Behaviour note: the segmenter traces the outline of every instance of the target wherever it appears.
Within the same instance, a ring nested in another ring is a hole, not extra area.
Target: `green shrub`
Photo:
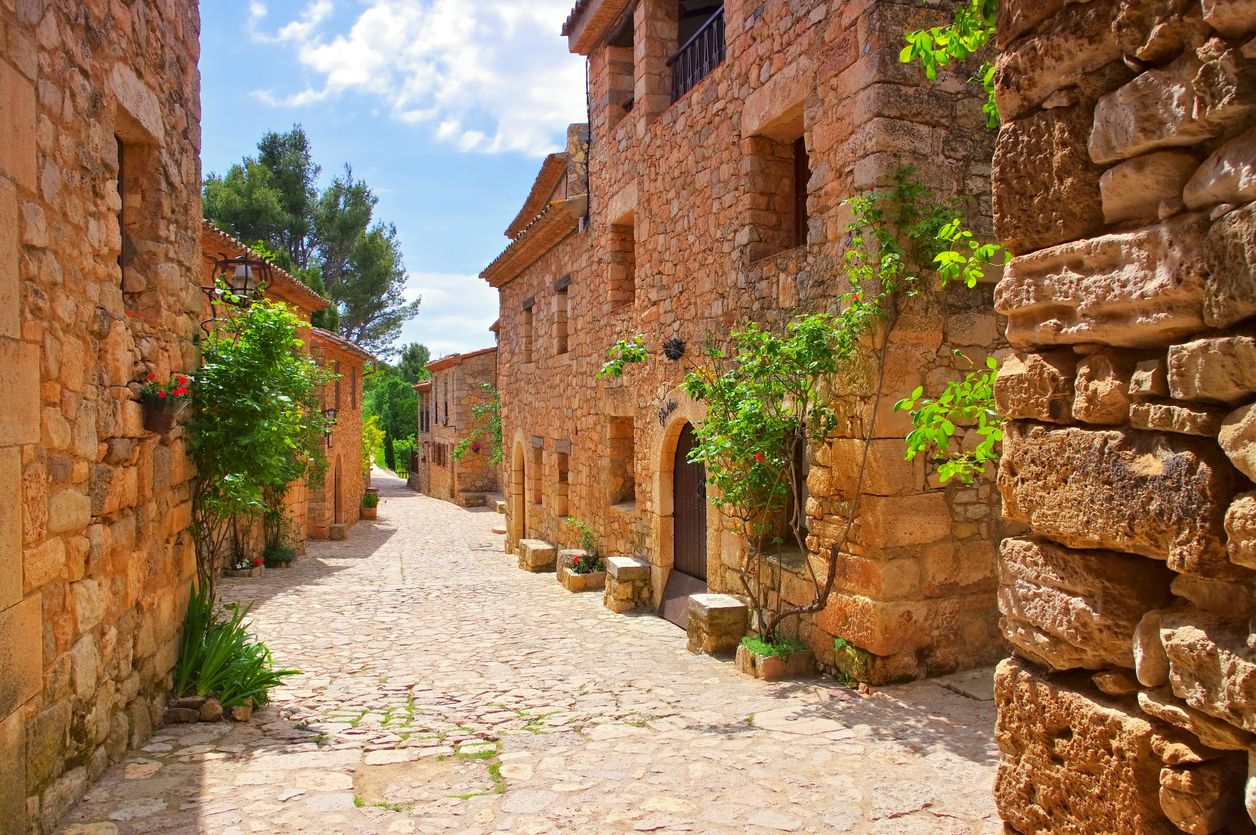
[[[771,641],[759,636],[748,636],[742,638],[741,643],[749,651],[761,657],[778,657],[785,661],[793,654],[807,649],[806,645],[794,638],[781,638]]]
[[[175,696],[217,697],[225,709],[248,705],[258,708],[268,703],[270,692],[287,677],[300,674],[297,670],[275,669],[270,651],[263,642],[251,640],[249,632],[251,624],[245,621],[248,611],[237,604],[226,607],[225,619],[216,614],[208,590],[203,586],[192,591],[184,621],[179,658],[173,673]]]
[[[368,492],[363,495],[362,502],[362,507],[367,509],[376,508],[379,504],[380,498],[378,493]]]
[[[267,547],[263,554],[263,561],[266,568],[273,568],[291,564],[296,558],[296,549],[280,544],[272,544]]]
[[[395,459],[395,467],[394,471],[400,476],[405,477],[409,474],[412,455],[417,447],[414,438],[402,438],[394,441]]]

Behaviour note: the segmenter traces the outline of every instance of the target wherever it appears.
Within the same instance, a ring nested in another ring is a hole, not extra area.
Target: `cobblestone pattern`
[[[594,597],[568,594],[550,576],[521,573],[490,531],[497,516],[407,493],[398,480],[376,476],[384,497],[378,522],[360,522],[348,543],[315,543],[298,566],[253,580],[224,581],[224,595],[255,604],[254,623],[281,663],[304,669],[252,723],[167,728],[109,773],[64,823],[67,835],[201,831],[225,835],[253,832],[381,833],[510,831],[515,833],[670,831],[737,832],[1000,833],[989,792],[997,753],[991,741],[992,701],[924,682],[863,696],[824,682],[766,684],[741,677],[729,663],[686,652],[684,632],[654,616],[616,616]]]

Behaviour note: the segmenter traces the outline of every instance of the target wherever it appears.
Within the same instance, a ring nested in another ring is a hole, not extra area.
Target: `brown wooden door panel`
[[[692,463],[687,460],[695,442],[692,425],[687,424],[682,431],[675,454],[674,473],[674,569],[702,581],[707,580],[706,513],[707,507],[705,469],[701,463]]]

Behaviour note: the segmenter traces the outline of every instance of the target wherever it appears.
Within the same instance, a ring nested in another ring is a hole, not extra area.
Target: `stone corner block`
[[[645,560],[637,557],[627,556],[613,556],[605,559],[607,575],[617,581],[648,580],[650,576],[650,564]]]
[[[554,570],[556,566],[557,552],[553,545],[540,540],[524,539],[519,542],[519,548],[518,567],[529,572],[537,573]]]
[[[706,593],[691,595],[688,601],[688,650],[693,653],[716,654],[735,651],[749,626],[749,608],[745,603],[730,595]]]

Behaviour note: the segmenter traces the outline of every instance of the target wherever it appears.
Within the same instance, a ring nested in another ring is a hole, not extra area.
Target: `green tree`
[[[430,351],[426,346],[420,343],[410,343],[403,347],[400,354],[400,359],[396,368],[401,378],[413,384],[425,380],[430,376],[426,366],[430,361]]]
[[[395,442],[402,440],[414,440],[417,430],[418,398],[413,386],[400,377],[396,371],[386,366],[381,366],[377,371],[376,380],[364,403],[366,414],[377,418],[380,428],[384,430],[383,448],[386,468],[396,471]]]
[[[204,185],[203,201],[206,217],[241,240],[262,242],[274,255],[274,262],[334,302],[336,310],[317,313],[314,324],[338,332],[365,349],[377,353],[389,353],[405,321],[417,314],[419,300],[407,302],[404,295],[407,276],[395,227],[374,218],[378,200],[365,181],[355,178],[349,165],[320,192],[317,183],[322,168],[315,164],[307,135],[299,125],[286,133],[267,132],[259,141],[257,157],[246,157],[223,175],[209,174]]]

